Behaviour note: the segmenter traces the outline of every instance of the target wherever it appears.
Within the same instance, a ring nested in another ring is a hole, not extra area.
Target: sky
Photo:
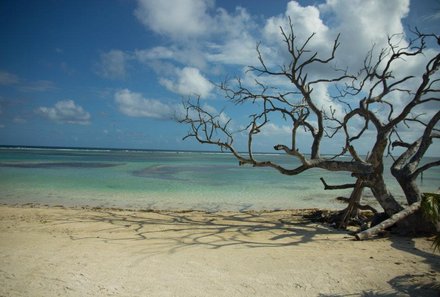
[[[224,119],[232,119],[232,126],[238,129],[246,124],[250,111],[247,106],[231,106],[215,85],[232,78],[240,77],[244,83],[252,84],[256,75],[247,71],[247,66],[258,65],[256,46],[260,42],[260,47],[268,65],[279,65],[288,61],[281,39],[279,26],[286,26],[289,16],[300,41],[315,31],[316,37],[310,44],[325,55],[337,34],[341,34],[341,43],[335,63],[354,71],[374,44],[377,49],[385,45],[387,36],[397,33],[408,33],[408,28],[418,27],[422,31],[439,34],[440,24],[440,0],[409,1],[405,0],[372,1],[358,0],[295,1],[277,0],[181,0],[167,1],[145,0],[38,0],[0,0],[0,145],[54,146],[183,150],[210,150],[215,148],[200,145],[193,140],[182,140],[189,128],[172,119],[181,109],[182,100],[199,96],[203,107],[213,111],[223,111]],[[259,151],[271,151],[273,146],[289,138],[289,123],[274,119],[261,135],[255,149]],[[322,153],[335,153],[341,145],[338,141],[329,141]],[[302,134],[300,148],[306,150],[311,138]],[[317,89],[322,95],[323,105],[328,105],[328,89]],[[288,89],[286,82],[267,78],[267,82]],[[416,66],[402,64],[403,71],[417,71]],[[367,153],[368,145],[360,142],[360,153]],[[237,145],[244,148],[244,140],[238,139]],[[432,48],[429,53],[436,53],[438,49]],[[407,134],[416,133],[408,129]]]

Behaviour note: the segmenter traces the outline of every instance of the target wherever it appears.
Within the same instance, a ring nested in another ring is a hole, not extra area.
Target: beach
[[[366,241],[357,241],[345,231],[339,231],[325,225],[311,222],[303,218],[304,211],[295,210],[234,212],[168,211],[148,211],[100,208],[29,205],[1,205],[0,210],[0,296],[263,296],[437,296],[440,288],[440,255],[433,253],[430,240],[426,238],[409,238],[393,235]]]

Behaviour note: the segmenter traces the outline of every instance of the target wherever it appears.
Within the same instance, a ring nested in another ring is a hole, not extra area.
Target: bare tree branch
[[[392,149],[397,147],[404,148],[403,153],[394,160],[392,171],[405,193],[408,203],[418,201],[420,194],[414,180],[418,174],[440,164],[440,161],[434,161],[419,167],[421,160],[440,130],[436,126],[440,117],[440,112],[427,115],[419,111],[439,102],[440,82],[438,71],[440,67],[440,53],[426,50],[427,38],[440,39],[435,34],[425,34],[415,31],[415,37],[407,42],[404,34],[388,36],[387,48],[376,50],[374,45],[364,59],[362,68],[355,76],[332,66],[340,43],[340,35],[336,37],[331,46],[330,54],[324,57],[311,48],[314,32],[301,43],[295,35],[292,23],[289,18],[289,28],[279,28],[290,59],[287,64],[273,67],[265,61],[260,43],[256,48],[259,66],[250,66],[247,71],[258,75],[253,86],[238,79],[232,87],[225,82],[219,86],[229,101],[237,105],[249,104],[252,108],[248,123],[240,133],[246,137],[246,153],[241,153],[233,145],[236,135],[230,131],[230,121],[226,121],[218,114],[212,114],[201,107],[199,99],[195,104],[188,102],[185,106],[187,116],[180,122],[188,124],[190,130],[185,138],[192,137],[201,143],[216,145],[232,153],[238,160],[240,165],[248,164],[255,167],[270,167],[285,175],[296,175],[313,168],[349,172],[357,179],[356,184],[329,186],[321,179],[326,189],[355,187],[350,204],[351,208],[358,204],[364,187],[369,187],[382,208],[390,215],[400,211],[402,207],[388,190],[384,180],[384,158],[386,153],[392,156]],[[290,136],[273,147],[275,151],[284,153],[298,160],[292,168],[279,164],[268,157],[261,157],[254,153],[255,142],[274,117],[284,120],[290,128]],[[416,76],[406,73],[399,73],[398,65],[425,55],[427,60],[422,76]],[[329,157],[321,157],[324,136],[341,142],[340,152]],[[329,92],[336,105],[323,108],[321,99],[313,89],[321,86],[332,87]],[[422,135],[415,141],[405,139],[406,133],[399,132],[401,125],[423,127]],[[266,77],[277,77],[291,84],[289,90],[281,90],[264,83]],[[357,141],[369,140],[369,153],[364,159],[355,147]],[[313,72],[316,67],[334,68],[333,75],[320,76]],[[310,151],[303,151],[301,128],[306,131],[305,135],[311,140]],[[394,98],[404,96],[406,100],[402,107]],[[351,215],[353,209],[348,209],[347,215]],[[340,158],[348,154],[351,158]]]
[[[324,178],[321,177],[320,179],[324,186],[324,189],[327,190],[332,190],[345,189],[354,188],[356,184],[352,183],[352,184],[332,185],[328,185],[325,181]]]

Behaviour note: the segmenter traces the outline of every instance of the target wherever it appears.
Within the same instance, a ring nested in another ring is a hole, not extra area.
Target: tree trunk
[[[430,222],[423,216],[421,212],[416,212],[398,223],[398,232],[401,233],[426,234],[430,234],[435,232],[436,226]],[[407,171],[400,170],[392,172],[404,192],[409,205],[421,202],[422,196],[419,188],[416,182],[416,176]]]
[[[393,214],[397,213],[403,209],[401,205],[396,201],[392,194],[388,190],[381,174],[375,176],[374,180],[370,181],[371,186],[370,187],[372,192],[374,196],[387,214],[391,217]]]
[[[369,229],[364,231],[357,234],[356,233],[356,238],[357,240],[361,240],[369,238],[373,236],[387,228],[393,225],[419,210],[421,205],[420,201],[409,206],[401,211],[397,213],[396,213],[388,219],[377,225]]]
[[[361,179],[357,179],[355,186],[349,200],[349,204],[345,210],[341,221],[339,225],[339,228],[343,228],[347,226],[347,223],[349,219],[354,217],[358,215],[358,209],[356,206],[360,204],[361,199],[364,186],[363,187],[363,182]]]
[[[416,202],[421,201],[421,194],[419,189],[416,183],[416,181],[409,178],[397,178],[398,181],[404,193],[408,203],[410,205]]]

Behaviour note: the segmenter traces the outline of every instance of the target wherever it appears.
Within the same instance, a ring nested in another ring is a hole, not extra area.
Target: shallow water
[[[271,209],[296,208],[343,208],[341,204],[334,199],[338,196],[348,196],[351,190],[324,191],[319,178],[324,177],[329,184],[336,184],[354,182],[349,173],[337,172],[329,172],[318,169],[309,170],[300,175],[292,177],[282,175],[273,169],[265,168],[239,167],[237,162],[230,154],[191,152],[146,151],[65,149],[15,149],[2,148],[0,152],[0,203],[36,203],[53,205],[118,207],[164,209],[198,209],[212,211],[221,210]],[[422,187],[423,191],[436,191],[440,183],[440,171],[438,167],[425,172]],[[263,154],[257,157],[262,160],[273,160],[294,168],[299,163],[287,156]],[[403,199],[402,191],[388,173],[386,177],[390,189],[398,198]],[[371,193],[365,191],[365,200],[371,201]]]

